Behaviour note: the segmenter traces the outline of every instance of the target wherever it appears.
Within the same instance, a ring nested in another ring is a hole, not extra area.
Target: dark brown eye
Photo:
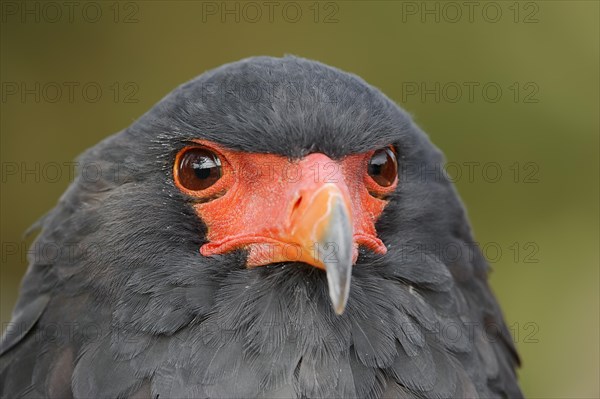
[[[181,186],[185,189],[195,191],[207,189],[219,180],[222,175],[221,161],[217,155],[211,151],[203,148],[190,148],[181,154],[178,158],[177,172],[176,179]]]
[[[396,156],[390,148],[383,148],[375,152],[369,162],[368,167],[368,173],[376,183],[383,187],[389,187],[394,183],[397,177],[398,167]]]

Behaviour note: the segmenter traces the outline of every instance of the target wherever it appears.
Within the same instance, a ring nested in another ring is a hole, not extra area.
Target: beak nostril
[[[292,228],[296,223],[298,219],[298,218],[302,217],[298,214],[300,213],[300,208],[303,202],[303,197],[300,193],[295,199],[291,207],[288,215],[288,228]]]
[[[292,213],[295,213],[298,209],[300,206],[302,202],[302,196],[299,196],[294,203],[292,209]]]

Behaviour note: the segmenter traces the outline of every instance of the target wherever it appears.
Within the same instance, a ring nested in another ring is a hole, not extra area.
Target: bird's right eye
[[[175,178],[176,182],[184,188],[191,191],[198,191],[207,189],[217,182],[222,177],[222,167],[220,158],[213,152],[205,148],[199,147],[191,147],[180,152],[176,159],[176,168]]]

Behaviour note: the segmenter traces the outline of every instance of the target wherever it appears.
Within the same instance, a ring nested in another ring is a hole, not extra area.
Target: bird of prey
[[[477,248],[463,206],[449,178],[443,172],[444,157],[402,109],[359,77],[314,61],[288,56],[283,58],[255,57],[224,65],[178,87],[130,126],[86,151],[79,159],[80,172],[56,205],[41,221],[13,316],[0,347],[0,391],[2,398],[38,397],[69,398],[413,398],[522,397],[516,375],[519,358],[497,302],[486,282],[490,266]]]

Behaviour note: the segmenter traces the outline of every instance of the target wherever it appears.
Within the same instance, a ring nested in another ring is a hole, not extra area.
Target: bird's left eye
[[[176,181],[184,188],[188,190],[195,191],[207,189],[218,181],[222,175],[221,159],[216,154],[206,148],[196,147],[182,151],[177,158],[176,172],[175,177]]]
[[[384,148],[374,152],[374,153],[369,161],[368,168],[368,173],[377,184],[382,187],[390,187],[396,180],[398,172],[398,165],[395,153],[389,148]]]

